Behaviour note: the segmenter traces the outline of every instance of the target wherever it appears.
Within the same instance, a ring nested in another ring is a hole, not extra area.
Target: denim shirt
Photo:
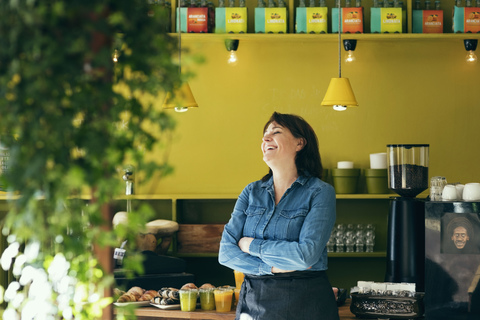
[[[286,270],[303,270],[318,271],[327,269],[327,254],[326,245],[334,225],[336,217],[336,201],[334,188],[330,185],[317,178],[309,176],[300,176],[285,193],[276,206],[272,176],[267,182],[257,181],[248,184],[238,198],[229,222],[225,226],[221,240],[218,260],[220,264],[247,274],[258,275],[271,275],[272,266]],[[244,253],[238,246],[238,241],[243,237],[250,237],[254,238],[249,247],[250,254]]]

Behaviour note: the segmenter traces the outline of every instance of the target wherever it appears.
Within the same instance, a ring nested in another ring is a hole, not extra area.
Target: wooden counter
[[[145,320],[160,319],[164,320],[183,319],[190,319],[213,320],[235,320],[235,313],[236,312],[232,311],[228,313],[218,313],[214,311],[203,311],[199,309],[193,312],[186,312],[178,310],[164,310],[154,307],[142,307],[135,310],[138,320]],[[348,299],[345,304],[339,308],[339,314],[341,320],[350,320],[357,319],[354,314],[350,313],[350,300]],[[113,312],[116,313],[116,310]]]

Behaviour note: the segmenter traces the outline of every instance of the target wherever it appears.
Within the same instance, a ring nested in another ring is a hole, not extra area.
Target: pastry
[[[139,301],[153,301],[154,298],[158,296],[159,296],[158,292],[154,290],[149,290],[145,292],[144,293],[138,300]]]
[[[212,289],[216,287],[214,286],[213,285],[209,283],[206,283],[204,284],[198,288],[201,289]]]
[[[137,300],[136,296],[132,294],[127,292],[118,298],[117,302],[136,302]]]
[[[133,287],[128,290],[127,293],[133,294],[137,299],[141,297],[143,294],[145,290],[137,286],[135,287]]]
[[[183,290],[194,289],[198,289],[198,288],[195,284],[191,283],[188,283],[184,285],[180,288]]]

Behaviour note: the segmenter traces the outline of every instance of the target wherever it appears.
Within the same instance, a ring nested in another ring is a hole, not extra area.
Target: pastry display
[[[188,283],[183,285],[180,289],[170,287],[166,287],[162,288],[158,291],[158,296],[154,298],[152,302],[157,305],[161,306],[171,306],[180,305],[180,299],[179,290],[195,290],[200,289],[193,283]],[[215,288],[214,286],[207,283],[202,286]]]
[[[126,292],[114,287],[113,291],[114,297],[119,297],[115,300],[118,303],[137,302],[148,301],[153,301],[154,296],[158,296],[158,292],[154,290],[146,290],[140,287],[136,286],[131,288]]]

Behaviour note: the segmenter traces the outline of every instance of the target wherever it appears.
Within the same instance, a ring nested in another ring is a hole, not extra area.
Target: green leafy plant
[[[0,143],[9,150],[8,171],[2,174],[2,183],[8,194],[9,211],[3,223],[2,233],[7,238],[8,246],[1,258],[1,267],[12,272],[14,279],[5,289],[3,319],[33,318],[92,319],[101,317],[105,307],[113,301],[109,293],[113,278],[110,270],[99,262],[99,258],[121,239],[130,239],[152,214],[152,209],[144,208],[124,227],[112,230],[110,226],[111,213],[108,205],[124,188],[121,171],[126,164],[135,164],[137,173],[148,178],[154,172],[170,173],[172,169],[165,157],[155,162],[147,162],[143,157],[158,143],[167,144],[175,125],[172,118],[154,106],[152,97],[180,86],[181,81],[175,56],[178,41],[166,33],[168,26],[167,11],[144,0],[52,0],[48,1],[13,0],[0,2],[0,134]],[[141,272],[140,260],[131,259],[138,263],[127,266]]]

